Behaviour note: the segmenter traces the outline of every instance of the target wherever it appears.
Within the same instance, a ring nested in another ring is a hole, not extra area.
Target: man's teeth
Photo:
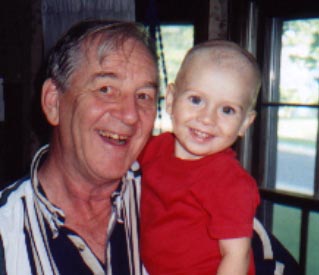
[[[112,133],[106,132],[102,130],[100,130],[99,133],[100,135],[109,139],[117,140],[119,141],[123,141],[123,142],[127,140],[128,138],[127,136],[123,136],[115,133]]]

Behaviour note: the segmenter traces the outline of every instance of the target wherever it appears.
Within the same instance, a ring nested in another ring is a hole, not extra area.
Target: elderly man
[[[58,42],[49,56],[47,72],[47,79],[43,82],[41,102],[43,111],[49,123],[53,126],[50,144],[40,149],[32,161],[30,177],[18,181],[0,193],[0,274],[14,275],[35,274],[59,274],[63,275],[80,274],[143,274],[143,268],[140,262],[138,235],[138,226],[140,183],[139,165],[134,162],[151,133],[156,112],[156,101],[158,82],[157,75],[156,56],[144,32],[133,23],[96,21],[81,22],[69,30]]]

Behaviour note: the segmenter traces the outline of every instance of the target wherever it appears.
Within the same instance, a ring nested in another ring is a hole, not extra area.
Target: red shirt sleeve
[[[214,183],[207,187],[207,191],[203,192],[204,196],[203,202],[203,206],[208,213],[209,217],[208,231],[212,238],[217,239],[222,239],[242,237],[251,237],[253,232],[253,219],[255,215],[256,209],[259,203],[259,195],[257,186],[255,180],[235,162],[228,166],[220,167],[219,175],[214,179]]]

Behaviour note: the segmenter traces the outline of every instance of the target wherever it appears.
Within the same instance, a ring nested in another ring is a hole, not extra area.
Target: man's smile
[[[99,130],[98,132],[100,136],[101,136],[106,139],[110,142],[114,144],[120,145],[124,145],[128,142],[129,136],[125,135],[121,135],[116,133],[108,132],[103,130]]]

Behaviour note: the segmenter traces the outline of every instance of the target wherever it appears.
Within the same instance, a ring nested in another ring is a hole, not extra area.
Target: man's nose
[[[138,120],[138,108],[135,97],[132,94],[131,96],[127,96],[123,97],[120,104],[121,104],[120,111],[121,120],[126,124],[130,125],[135,124]]]

